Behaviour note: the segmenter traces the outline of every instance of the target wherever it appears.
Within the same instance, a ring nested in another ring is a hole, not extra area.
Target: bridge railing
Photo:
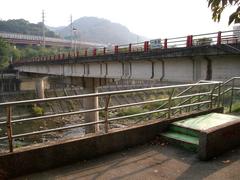
[[[216,93],[216,90],[220,90],[220,88],[216,89],[216,87],[221,87],[221,82],[205,82],[207,83],[202,83],[179,85],[159,87],[117,91],[104,92],[98,93],[81,95],[58,97],[54,98],[38,99],[12,102],[0,103],[0,109],[4,108],[6,111],[6,120],[0,122],[0,127],[3,131],[0,134],[0,141],[8,141],[9,147],[9,151],[13,152],[15,140],[21,139],[26,137],[41,136],[48,133],[67,131],[67,130],[76,128],[93,126],[102,124],[103,126],[99,131],[103,133],[108,133],[111,129],[111,123],[121,122],[123,120],[127,120],[131,121],[137,117],[152,115],[151,120],[158,117],[163,113],[167,115],[160,120],[168,119],[171,118],[174,113],[177,109],[181,109],[180,113],[182,113],[184,109],[195,109],[192,107],[198,107],[197,110],[210,109],[216,106],[220,106],[220,96],[214,98],[215,93],[219,95],[221,93]],[[88,109],[76,111],[65,112],[57,114],[41,115],[42,116],[13,119],[13,110],[19,106],[43,106],[51,102],[65,103],[80,99],[92,98],[93,97],[103,98],[105,102],[103,106],[93,109]],[[47,121],[47,122],[51,121],[55,118],[64,117],[68,117],[74,115],[80,115],[95,112],[101,112],[103,116],[99,121],[84,123],[79,120],[77,123],[69,125],[63,125],[52,128],[46,128],[42,129],[41,124],[35,129],[33,128],[40,122]],[[151,94],[149,98],[137,102],[120,104],[116,105],[111,105],[111,100],[113,96],[122,95],[140,96],[141,93],[146,93]],[[137,107],[141,111],[130,113],[121,113],[117,115],[115,114],[120,110],[127,109],[133,107]],[[193,86],[197,88],[190,93],[186,94],[178,94],[183,90]],[[154,109],[151,106],[155,107],[157,104],[167,102],[167,105],[162,108]],[[32,127],[28,127],[26,132],[23,124],[34,122],[34,126]],[[196,101],[188,101],[185,103],[180,105],[178,103],[190,98],[192,98]],[[155,98],[150,97],[155,94]],[[23,128],[23,132],[18,130]],[[148,109],[145,108],[149,105]]]
[[[111,55],[117,55],[122,53],[126,53],[130,54],[136,52],[142,52],[149,53],[147,52],[157,51],[161,52],[163,48],[164,49],[185,48],[189,48],[201,46],[209,46],[225,44],[232,44],[239,43],[240,41],[240,37],[236,34],[240,34],[240,30],[233,30],[229,31],[222,31],[211,33],[192,35],[185,36],[165,39],[159,39],[161,43],[156,46],[152,45],[153,41],[148,41],[137,43],[126,44],[120,45],[111,45],[107,47],[93,48],[86,48],[78,50],[78,52],[70,53],[68,54],[74,54],[71,56],[65,55],[66,58],[70,58],[71,59],[75,57],[79,58],[80,57],[86,57],[86,56],[90,57],[94,56]],[[30,60],[26,60],[19,62],[14,63],[17,64],[24,62],[31,62],[34,60],[32,59],[28,59]],[[61,59],[56,59],[48,57],[44,59],[59,60],[63,60]],[[83,52],[84,50],[84,53],[80,53]],[[53,39],[55,38],[50,38]],[[63,41],[65,40],[60,40]],[[56,56],[59,57],[61,56]]]

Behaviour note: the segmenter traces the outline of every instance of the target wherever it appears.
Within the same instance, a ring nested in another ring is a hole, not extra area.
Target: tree
[[[224,10],[227,6],[237,6],[236,11],[232,13],[229,17],[229,19],[228,24],[230,25],[232,23],[240,23],[240,0],[208,0],[208,7],[210,7],[212,11],[212,18],[216,23],[216,21],[219,22],[221,18],[221,15]]]
[[[18,60],[21,56],[21,52],[17,49],[12,46],[7,42],[4,39],[0,38],[0,69],[3,68],[7,67],[9,63],[9,62],[11,59],[14,60]]]
[[[0,39],[0,69],[7,66],[8,64],[9,57],[8,57],[10,49],[9,47],[11,46],[1,38]]]

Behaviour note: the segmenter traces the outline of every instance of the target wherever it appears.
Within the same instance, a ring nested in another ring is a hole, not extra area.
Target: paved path
[[[160,144],[158,143],[154,145],[148,144],[136,147],[120,152],[101,157],[93,160],[81,162],[60,168],[19,178],[21,180],[33,179],[40,180],[48,179],[67,180],[83,179],[86,180],[105,180],[109,179],[114,180],[122,179],[141,180],[177,179],[181,180],[209,179],[225,180],[229,179],[240,180],[240,148],[235,149],[226,153],[219,157],[207,162],[200,161],[196,158],[196,154],[186,151],[170,145]]]

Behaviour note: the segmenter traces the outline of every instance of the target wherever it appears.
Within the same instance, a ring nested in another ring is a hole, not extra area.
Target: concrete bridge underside
[[[219,55],[217,56],[205,56],[187,57],[169,58],[167,59],[163,58],[147,60],[117,61],[82,62],[72,63],[61,63],[37,64],[28,64],[15,67],[21,72],[35,73],[41,75],[57,75],[69,77],[101,78],[122,79],[145,80],[159,80],[167,82],[192,82],[204,79],[207,80],[225,80],[230,78],[234,76],[240,76],[240,66],[239,55]]]

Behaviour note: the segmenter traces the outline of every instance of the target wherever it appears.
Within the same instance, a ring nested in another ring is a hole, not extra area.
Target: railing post
[[[9,151],[12,152],[13,152],[13,146],[12,131],[12,121],[11,123],[12,119],[12,108],[11,106],[7,106],[6,108],[7,118],[7,132],[9,144]]]
[[[104,47],[103,50],[103,55],[107,54],[106,53],[106,47]]]
[[[93,51],[93,56],[96,56],[96,48],[94,48]]]
[[[109,95],[106,97],[105,112],[105,123],[104,121],[105,127],[105,133],[108,133],[109,127],[108,119],[109,113],[108,108],[110,103],[111,95]]]
[[[132,51],[132,44],[129,44],[128,53],[131,53]]]
[[[167,45],[168,41],[167,39],[164,39],[164,49],[167,49],[168,47],[168,43]]]
[[[144,44],[144,52],[148,52],[149,48],[149,41],[145,41]]]
[[[171,109],[172,101],[172,97],[174,93],[175,89],[173,88],[171,93],[169,97],[168,104],[168,119],[170,119],[171,115]]]
[[[220,30],[217,35],[217,45],[221,45],[221,38],[222,40],[221,36],[222,32]]]
[[[188,43],[189,47],[192,47],[193,43],[193,36],[191,34],[189,37],[189,45]]]
[[[220,107],[221,99],[221,83],[219,83],[218,86],[219,90],[218,88],[218,103],[217,107]]]
[[[230,114],[232,111],[233,97],[234,95],[234,78],[232,81],[231,95],[230,105],[229,110]]]
[[[117,44],[114,48],[114,54],[118,54],[118,46]]]
[[[212,109],[213,105],[213,95],[216,85],[215,85],[212,90],[211,92],[210,101],[211,99],[210,105],[210,109]]]

